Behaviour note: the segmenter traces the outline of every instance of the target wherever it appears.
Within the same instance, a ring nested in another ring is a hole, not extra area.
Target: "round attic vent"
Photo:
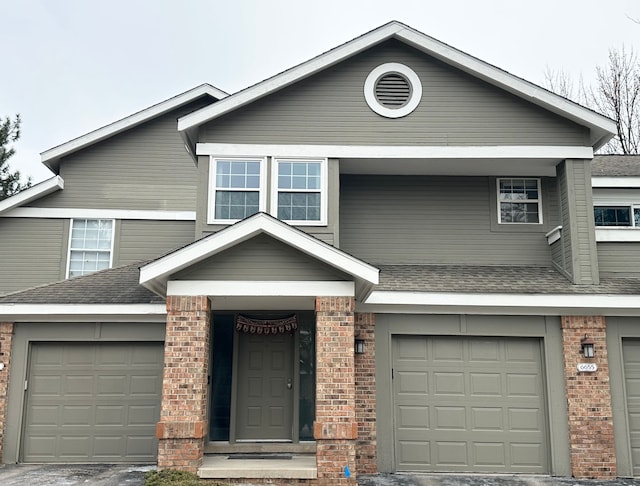
[[[422,89],[420,81],[416,73],[405,65],[397,63],[386,63],[372,70],[365,81],[364,92],[367,103],[372,110],[382,116],[390,118],[399,118],[407,115],[416,109],[421,99]]]

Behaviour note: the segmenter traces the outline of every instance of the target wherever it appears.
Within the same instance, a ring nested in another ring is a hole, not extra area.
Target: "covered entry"
[[[94,343],[87,342],[65,343],[34,342],[31,346],[26,396],[26,407],[21,456],[22,462],[154,462],[157,454],[157,441],[155,437],[155,425],[159,418],[162,385],[163,351],[162,343]]]
[[[533,338],[492,338],[443,336],[437,337],[409,335],[392,337],[392,380],[395,462],[398,471],[530,473],[547,473],[549,452],[542,367],[541,340]]]

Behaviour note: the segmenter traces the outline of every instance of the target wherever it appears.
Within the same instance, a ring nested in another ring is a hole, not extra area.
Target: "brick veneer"
[[[356,441],[358,433],[355,406],[356,395],[355,387],[354,330],[354,299],[350,297],[317,297],[316,302],[316,420],[314,424],[314,437],[316,441],[316,457],[318,473],[318,484],[345,485],[356,485]],[[345,477],[345,466],[351,471],[351,477]]]
[[[0,322],[0,363],[4,363],[4,369],[0,371],[0,464],[2,461],[4,446],[4,440],[5,424],[7,405],[7,394],[11,361],[12,342],[14,329],[14,323]]]
[[[572,475],[577,478],[612,478],[617,476],[608,362],[606,343],[606,322],[603,316],[566,316],[561,319],[563,334],[563,347],[567,393],[571,461]],[[581,340],[586,334],[595,342],[595,358],[585,358],[581,353]],[[577,372],[577,364],[582,362],[594,362],[598,368],[596,372]]]
[[[210,349],[210,305],[207,296],[186,297],[182,296],[168,296],[167,301],[167,312],[161,416],[156,428],[156,435],[159,440],[158,455],[158,468],[175,468],[196,473],[201,464],[204,452],[204,438],[207,428],[206,416],[207,378]]]
[[[356,419],[358,423],[358,438],[356,444],[356,462],[358,474],[372,474],[377,472],[376,411],[375,349],[375,314],[369,313],[355,313],[355,333],[357,338],[365,341],[365,354],[355,355],[356,408]]]

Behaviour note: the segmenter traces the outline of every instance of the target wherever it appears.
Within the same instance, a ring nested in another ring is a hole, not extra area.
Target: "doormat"
[[[265,454],[234,454],[228,456],[228,459],[257,460],[291,460],[293,456],[289,455]]]

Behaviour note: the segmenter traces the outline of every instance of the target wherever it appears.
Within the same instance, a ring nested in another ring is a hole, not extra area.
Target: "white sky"
[[[39,182],[52,175],[40,162],[39,153],[206,82],[232,93],[307,60],[391,20],[397,20],[439,40],[537,84],[543,84],[545,68],[563,71],[578,79],[582,75],[587,82],[592,80],[596,65],[605,65],[609,47],[631,46],[640,52],[640,25],[627,17],[640,19],[640,0],[391,0],[151,0],[0,0],[0,36],[4,48],[0,59],[0,117],[22,114],[22,138],[15,146],[17,152],[10,165]]]

